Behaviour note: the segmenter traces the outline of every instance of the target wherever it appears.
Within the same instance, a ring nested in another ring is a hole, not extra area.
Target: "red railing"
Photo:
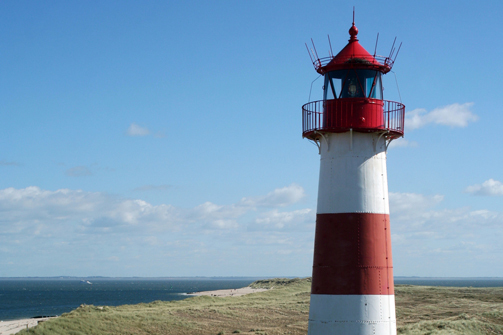
[[[404,120],[405,106],[398,102],[374,99],[356,98],[339,99],[322,101],[316,101],[305,104],[302,108],[303,112],[303,137],[313,138],[317,137],[315,131],[330,132],[345,132],[351,130],[362,132],[370,132],[387,131],[392,138],[397,138],[403,136],[404,132]]]
[[[319,72],[321,68],[325,67],[327,65],[332,61],[334,57],[321,57],[323,58],[318,58],[312,59],[313,65],[316,71]],[[385,66],[389,67],[390,70],[393,66],[394,64],[394,60],[389,57],[375,55],[374,58],[377,62]],[[353,55],[354,59],[358,59],[358,55]],[[365,58],[366,56],[362,57]]]

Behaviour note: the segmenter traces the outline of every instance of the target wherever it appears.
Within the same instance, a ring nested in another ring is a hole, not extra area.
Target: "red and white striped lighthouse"
[[[345,334],[396,334],[395,304],[391,247],[386,156],[387,147],[392,140],[403,136],[405,107],[400,103],[383,100],[381,76],[391,70],[393,63],[394,47],[388,58],[369,54],[360,44],[357,38],[358,30],[354,24],[349,30],[350,42],[335,56],[320,59],[314,50],[312,58],[316,71],[324,76],[324,100],[307,103],[303,107],[303,136],[315,142],[318,146],[321,157],[311,297],[308,335]]]

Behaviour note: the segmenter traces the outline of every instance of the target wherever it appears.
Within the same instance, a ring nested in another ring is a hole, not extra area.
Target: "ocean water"
[[[244,287],[261,278],[217,279],[210,278],[170,279],[94,279],[89,279],[92,284],[83,283],[78,279],[0,279],[0,320],[4,321],[41,316],[54,316],[69,312],[83,304],[90,304],[98,306],[115,306],[127,304],[147,303],[158,300],[168,301],[173,300],[181,300],[191,296],[186,293],[223,289],[232,289]]]
[[[78,307],[82,304],[90,304],[98,306],[115,306],[127,304],[147,303],[158,300],[168,301],[173,300],[181,300],[191,296],[186,293],[223,289],[234,289],[248,286],[252,282],[262,278],[200,278],[178,279],[134,279],[92,278],[88,280],[93,284],[82,283],[79,279],[0,279],[0,320],[6,321],[39,316],[53,316],[68,312]],[[468,278],[424,278],[396,277],[394,283],[399,284],[430,286],[479,287],[503,287],[503,278],[492,279]]]

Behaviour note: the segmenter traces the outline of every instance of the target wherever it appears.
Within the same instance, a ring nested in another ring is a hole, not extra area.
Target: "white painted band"
[[[308,335],[383,335],[396,335],[396,322],[376,323],[347,322],[325,323],[314,323],[309,320]]]
[[[379,133],[361,133],[353,132],[352,139],[349,132],[324,134],[326,139],[321,139],[321,156],[317,214],[332,213],[366,213],[389,214],[388,184],[387,179],[385,142],[383,137],[379,137]]]
[[[335,334],[365,334],[396,335],[395,301],[394,295],[320,295],[312,294],[311,297],[309,317],[309,326],[308,335]]]

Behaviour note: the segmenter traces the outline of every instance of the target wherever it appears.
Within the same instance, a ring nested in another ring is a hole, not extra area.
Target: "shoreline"
[[[0,335],[10,335],[15,334],[21,330],[31,328],[37,326],[39,322],[43,322],[50,319],[58,317],[57,315],[53,317],[31,318],[15,319],[17,320],[0,321]],[[249,294],[267,291],[269,289],[256,289],[249,287],[243,287],[245,288],[231,289],[226,289],[209,291],[191,292],[182,294],[189,296],[198,296],[227,297],[237,297]]]
[[[228,289],[209,291],[204,291],[187,293],[187,295],[194,296],[202,296],[223,297],[236,297],[254,293],[263,292],[269,290],[267,289],[262,289],[264,288],[256,289],[249,287],[243,287],[245,288],[232,289]]]
[[[8,335],[15,334],[21,330],[31,328],[37,326],[41,322],[58,317],[57,316],[53,317],[29,318],[5,321],[0,321],[0,335]]]

